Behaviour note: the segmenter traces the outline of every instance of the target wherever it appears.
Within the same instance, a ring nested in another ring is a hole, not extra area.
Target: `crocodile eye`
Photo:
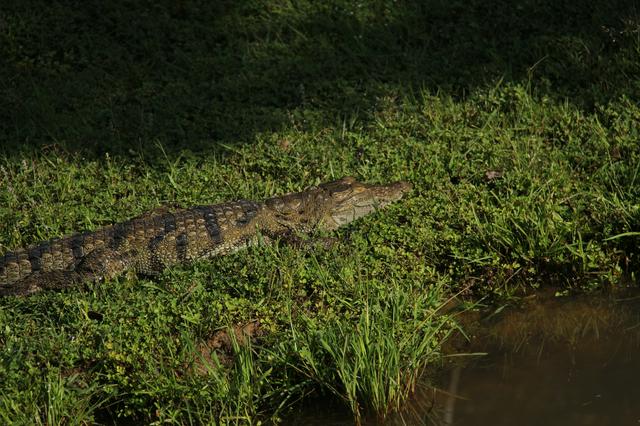
[[[333,189],[332,187],[330,191],[331,195],[333,195],[337,193],[345,192],[351,189],[351,185],[347,183],[348,184],[344,184],[336,185]]]

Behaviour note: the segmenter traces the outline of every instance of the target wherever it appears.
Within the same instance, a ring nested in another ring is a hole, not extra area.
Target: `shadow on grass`
[[[462,98],[477,88],[496,84],[499,80],[530,84],[535,93],[565,99],[585,110],[623,95],[640,97],[638,54],[640,50],[640,13],[633,0],[457,1],[389,1],[357,2],[334,0],[330,2],[188,1],[25,1],[0,5],[0,54],[4,59],[0,69],[0,151],[7,155],[20,154],[53,145],[90,157],[101,156],[107,151],[126,155],[130,150],[153,153],[158,141],[170,154],[184,150],[222,152],[224,144],[251,143],[259,133],[291,127],[306,128],[334,125],[344,118],[368,119],[382,97],[402,96],[424,90]]]

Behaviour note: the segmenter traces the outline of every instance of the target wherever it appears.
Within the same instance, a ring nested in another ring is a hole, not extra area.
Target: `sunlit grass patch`
[[[455,328],[455,323],[448,317],[437,312],[440,307],[431,293],[440,289],[423,292],[403,290],[390,284],[389,292],[386,296],[364,301],[360,312],[353,319],[337,318],[317,329],[294,335],[293,347],[297,355],[291,362],[291,367],[308,377],[319,386],[345,401],[351,409],[358,424],[364,414],[368,413],[383,419],[390,413],[402,409],[403,405],[413,393],[418,380],[428,365],[439,360],[441,345]]]
[[[95,423],[97,411],[108,407],[109,401],[100,388],[98,384],[88,382],[85,374],[74,372],[61,373],[57,368],[46,371],[46,376],[42,382],[33,382],[31,387],[22,391],[19,398],[0,389],[0,419],[3,424],[66,425],[88,425]]]

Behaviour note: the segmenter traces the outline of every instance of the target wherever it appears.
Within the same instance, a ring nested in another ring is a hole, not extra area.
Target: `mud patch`
[[[199,375],[207,375],[211,368],[219,364],[224,367],[229,367],[233,364],[235,353],[234,347],[244,347],[265,334],[265,332],[258,321],[252,321],[242,325],[235,325],[229,329],[219,330],[203,341],[195,348],[194,358],[192,368],[193,372]]]

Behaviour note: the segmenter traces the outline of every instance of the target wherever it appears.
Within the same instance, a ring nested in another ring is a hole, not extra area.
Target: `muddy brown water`
[[[431,374],[432,382],[423,384],[403,412],[392,415],[383,423],[390,425],[561,425],[578,426],[601,425],[640,425],[640,291],[632,290],[596,296],[557,297],[553,290],[537,293],[497,312],[469,313],[460,316],[470,339],[456,339],[447,350],[451,353],[443,369]],[[283,423],[294,425],[353,425],[353,416],[340,404],[315,401],[296,411]],[[365,424],[380,424],[365,420]],[[468,355],[481,352],[486,355]]]

